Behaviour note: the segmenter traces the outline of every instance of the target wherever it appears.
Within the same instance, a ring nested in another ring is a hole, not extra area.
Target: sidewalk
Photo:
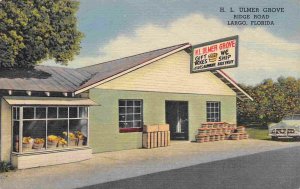
[[[64,188],[76,188],[105,182],[143,175],[173,169],[219,160],[240,156],[278,149],[300,146],[300,142],[282,142],[255,140],[252,139],[239,141],[223,141],[207,143],[172,142],[170,147],[151,149],[137,149],[114,152],[110,152],[95,154],[91,160],[68,164],[28,169],[19,171],[0,174],[0,189],[21,188],[41,188],[45,189]]]

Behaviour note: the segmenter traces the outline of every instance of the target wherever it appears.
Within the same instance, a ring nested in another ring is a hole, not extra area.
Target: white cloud
[[[249,27],[239,28],[227,25],[219,20],[212,18],[207,18],[199,14],[192,14],[174,21],[165,26],[161,26],[150,24],[145,25],[135,29],[134,33],[130,35],[120,35],[110,41],[103,47],[98,48],[101,56],[95,57],[79,57],[69,65],[80,67],[127,56],[169,46],[181,43],[188,42],[192,43],[193,45],[234,35],[239,35],[240,40],[239,67],[227,70],[238,82],[251,83],[256,83],[267,77],[276,78],[282,74],[294,76],[300,75],[299,54],[300,48],[299,44],[289,42],[281,38],[275,36],[262,27],[261,28]]]

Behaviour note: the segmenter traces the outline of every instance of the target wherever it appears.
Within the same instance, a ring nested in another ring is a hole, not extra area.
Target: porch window
[[[120,132],[128,132],[141,131],[143,123],[143,112],[142,114],[143,106],[143,101],[141,100],[119,100],[119,124]]]
[[[221,105],[219,101],[210,101],[206,102],[207,121],[208,122],[220,122],[221,120],[220,113],[221,115],[220,108],[221,110]]]
[[[60,107],[52,106],[43,107],[37,106],[13,106],[12,110],[13,116],[13,152],[23,153],[24,152],[32,152],[46,150],[54,150],[58,149],[79,147],[88,145],[88,107],[84,106],[69,107],[67,106]]]

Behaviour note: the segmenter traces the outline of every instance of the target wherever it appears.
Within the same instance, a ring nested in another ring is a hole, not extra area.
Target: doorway
[[[170,139],[173,140],[188,140],[188,102],[186,101],[167,101],[165,102],[166,114],[166,123],[170,125]]]

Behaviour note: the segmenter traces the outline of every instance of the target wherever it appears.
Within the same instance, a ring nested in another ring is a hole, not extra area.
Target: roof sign
[[[225,38],[213,41],[207,42],[202,44],[196,45],[192,47],[191,72],[192,73],[207,71],[222,69],[227,68],[237,67],[238,65],[238,36],[233,36],[231,37]]]

